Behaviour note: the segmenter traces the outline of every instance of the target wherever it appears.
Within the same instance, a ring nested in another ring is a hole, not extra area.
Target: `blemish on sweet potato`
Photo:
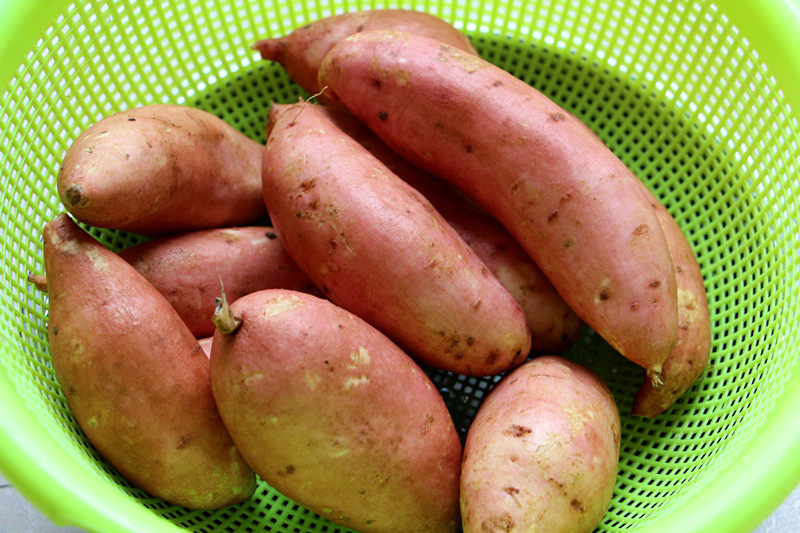
[[[289,475],[295,472],[296,468],[295,466],[290,464],[291,465],[287,465],[280,470],[279,471],[277,475],[282,477],[288,475]]]
[[[608,300],[611,296],[611,294],[609,290],[608,289],[604,289],[600,292],[598,297],[600,301],[604,301]]]
[[[566,119],[565,115],[559,112],[555,113],[549,114],[548,121],[555,122],[561,122],[565,120],[567,120]]]
[[[384,121],[386,121],[388,117],[388,113],[384,111],[382,111],[378,113],[378,116],[379,120]]]
[[[522,185],[522,181],[520,180],[518,180],[511,185],[511,192],[513,193],[517,191]]]
[[[463,359],[464,355],[466,355],[462,352],[461,352],[454,354],[454,358],[455,360],[459,360]]]
[[[493,88],[494,87],[498,87],[504,84],[502,82],[501,80],[497,80],[492,83]]]
[[[305,180],[299,184],[302,191],[307,191],[315,186],[317,180],[313,179],[309,179],[311,180]]]
[[[658,288],[661,284],[662,283],[658,280],[654,280],[649,283],[649,287],[654,288]]]
[[[472,346],[475,340],[475,338],[471,336],[467,338],[466,342],[468,346]]]
[[[571,248],[574,244],[574,239],[570,237],[565,242],[564,240],[563,247],[566,248]]]
[[[129,116],[128,121],[133,122],[137,121],[136,120],[135,118],[131,117],[130,118]]]
[[[192,436],[187,434],[188,435],[182,435],[180,438],[177,446],[176,449],[182,449],[188,445],[190,443],[193,438]]]
[[[648,233],[649,228],[647,224],[642,224],[638,226],[633,230],[633,235],[636,236],[640,236],[645,234]]]
[[[277,238],[277,236],[275,233],[271,232],[266,232],[265,235],[267,239],[273,240]]]
[[[67,200],[71,206],[76,207],[85,205],[87,201],[83,194],[83,187],[80,185],[73,184],[66,189],[65,194]]]
[[[481,299],[479,299],[475,301],[472,306],[474,310],[478,310],[480,308],[482,301],[481,303]]]
[[[635,302],[630,305],[630,309],[635,311],[636,310],[640,307],[640,304],[636,302]]]
[[[512,531],[515,525],[513,520],[510,515],[506,514],[493,517],[488,520],[481,523],[481,531]]]
[[[684,271],[683,267],[679,265],[675,265],[676,274],[677,273],[682,273]]]
[[[468,153],[472,153],[473,149],[472,146],[468,145],[466,145],[466,152]]]
[[[499,353],[494,350],[489,353],[490,354],[486,357],[485,362],[487,365],[491,365],[495,363],[499,356]]]
[[[547,477],[547,481],[559,489],[560,492],[565,496],[567,496],[567,492],[564,483],[552,477]]]
[[[585,512],[585,506],[577,499],[573,498],[570,503],[571,507],[575,510],[580,512],[583,513]]]
[[[532,429],[527,427],[515,424],[510,426],[505,432],[505,434],[517,438],[522,437],[528,434],[532,433]]]
[[[559,213],[559,211],[557,208],[555,211],[550,214],[547,218],[548,223],[549,222],[553,222],[555,220]]]

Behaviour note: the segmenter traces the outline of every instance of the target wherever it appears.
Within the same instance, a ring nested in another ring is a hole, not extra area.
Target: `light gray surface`
[[[67,527],[57,527],[34,508],[0,475],[0,532],[5,533],[82,533],[79,529]],[[754,533],[787,533],[800,532],[800,487],[798,487],[776,511],[756,529]]]

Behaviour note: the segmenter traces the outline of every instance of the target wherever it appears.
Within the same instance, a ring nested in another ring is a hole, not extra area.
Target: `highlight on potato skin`
[[[238,449],[260,477],[290,499],[333,522],[360,531],[455,532],[458,525],[458,483],[461,455],[461,442],[441,396],[424,372],[395,344],[363,320],[327,301],[304,293],[275,289],[252,293],[230,304],[229,313],[242,323],[231,334],[215,333],[212,345],[211,378],[220,413]]]
[[[44,227],[44,253],[49,301],[48,335],[54,371],[71,411],[92,446],[132,484],[175,505],[212,510],[243,501],[253,494],[256,484],[255,476],[237,451],[219,417],[210,384],[209,363],[197,341],[166,300],[129,265],[77,226],[67,215],[60,215]]]
[[[505,376],[484,401],[470,427],[465,446],[460,485],[460,502],[464,533],[488,531],[543,531],[555,533],[592,532],[599,523],[611,502],[617,473],[621,430],[619,413],[611,393],[599,378],[585,367],[560,357],[544,356],[526,363]]]
[[[59,197],[68,211],[80,221],[101,228],[117,229],[151,235],[246,224],[265,215],[260,186],[260,163],[263,146],[242,134],[219,118],[207,112],[186,106],[158,104],[139,107],[114,114],[90,126],[75,139],[63,159],[57,179]]]
[[[340,130],[312,104],[300,103],[287,112],[273,125],[264,154],[263,179],[264,198],[274,225],[287,252],[329,299],[366,320],[389,336],[418,360],[441,369],[472,375],[492,375],[522,363],[530,350],[530,336],[521,307],[475,254],[422,195],[401,180],[367,150]]]
[[[571,308],[621,354],[641,365],[655,381],[677,335],[677,306],[675,274],[664,235],[653,212],[641,198],[629,169],[577,120],[533,88],[485,60],[425,37],[401,32],[373,31],[353,35],[339,42],[323,60],[319,79],[364,123],[404,158],[460,188],[501,222],[539,266]]]

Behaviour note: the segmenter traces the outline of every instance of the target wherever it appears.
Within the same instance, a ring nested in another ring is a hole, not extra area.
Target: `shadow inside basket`
[[[653,421],[629,416],[632,398],[643,377],[643,371],[620,356],[588,327],[567,356],[594,369],[610,387],[621,411],[623,424],[619,475],[613,502],[599,529],[617,530],[647,523],[666,507],[680,504],[677,495],[699,482],[712,463],[723,462],[749,441],[747,435],[755,429],[746,427],[748,404],[767,393],[754,385],[776,370],[765,356],[775,341],[769,321],[780,320],[769,311],[776,305],[775,252],[761,242],[769,217],[748,191],[748,183],[727,153],[704,128],[643,85],[576,55],[499,38],[476,36],[473,41],[483,56],[528,82],[586,122],[617,155],[656,193],[682,226],[697,255],[705,276],[712,321],[713,348],[709,368],[696,384],[667,412]],[[27,361],[18,364],[25,375],[33,375],[41,400],[58,423],[56,431],[66,434],[74,451],[96,465],[97,472],[155,513],[190,531],[229,531],[346,531],[289,501],[262,481],[251,500],[213,513],[174,507],[129,485],[91,447],[72,418],[50,368],[45,325],[38,317],[45,316],[46,298],[20,286],[22,317],[19,333]],[[264,126],[270,102],[292,102],[306,96],[276,64],[260,62],[220,82],[185,102],[216,114],[252,138],[265,142]],[[463,440],[482,399],[501,377],[475,378],[427,369],[444,398]],[[141,240],[137,237],[105,230],[91,231],[114,250]],[[758,317],[758,332],[745,326],[752,317]]]

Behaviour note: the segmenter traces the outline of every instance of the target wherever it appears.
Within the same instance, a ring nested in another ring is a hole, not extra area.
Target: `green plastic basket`
[[[669,207],[691,241],[704,272],[712,317],[713,349],[709,368],[699,382],[665,414],[652,421],[627,416],[642,372],[622,359],[588,329],[569,355],[595,369],[612,388],[623,415],[622,454],[614,500],[599,529],[606,531],[745,531],[753,529],[800,481],[800,383],[798,297],[800,290],[799,165],[800,155],[800,6],[787,0],[738,1],[547,1],[390,3],[329,0],[312,3],[260,0],[157,0],[128,1],[0,0],[0,71],[2,270],[2,300],[0,336],[0,471],[53,521],[96,531],[343,531],[290,501],[262,482],[251,501],[216,512],[197,512],[169,505],[132,487],[96,454],[72,418],[51,368],[46,331],[47,300],[24,280],[29,272],[42,272],[40,229],[61,209],[54,186],[60,160],[77,133],[106,114],[143,104],[172,102],[196,106],[214,112],[247,134],[261,141],[269,101],[295,101],[300,92],[278,66],[259,61],[248,45],[256,39],[284,34],[307,22],[336,13],[374,7],[404,7],[438,14],[469,34],[483,56],[527,81],[585,120]],[[463,435],[480,401],[496,379],[475,379],[431,371]],[[115,250],[139,241],[140,237],[95,229],[93,234]]]

